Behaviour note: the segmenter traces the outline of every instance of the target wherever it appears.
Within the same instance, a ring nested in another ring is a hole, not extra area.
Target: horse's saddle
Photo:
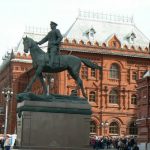
[[[60,66],[60,62],[61,56],[60,55],[56,55],[54,60],[53,65]]]
[[[56,67],[61,67],[63,65],[61,60],[62,56],[60,55],[56,55],[54,59],[53,66]],[[46,62],[48,66],[50,62],[50,59],[48,55],[46,55]]]

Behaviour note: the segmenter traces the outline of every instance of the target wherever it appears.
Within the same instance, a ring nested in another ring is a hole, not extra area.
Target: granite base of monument
[[[50,99],[46,101],[40,101],[40,99],[32,101],[30,100],[25,100],[17,104],[18,117],[17,120],[17,145],[18,149],[33,149],[31,150],[37,149],[42,150],[46,149],[53,150],[79,150],[81,149],[86,150],[90,149],[89,146],[90,121],[91,110],[90,106],[86,100],[75,97],[67,97],[59,98],[55,97]]]

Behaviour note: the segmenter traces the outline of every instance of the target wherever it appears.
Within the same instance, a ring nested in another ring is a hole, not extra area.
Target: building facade
[[[16,95],[18,92],[19,91],[17,82],[16,81],[22,73],[26,72],[31,66],[31,58],[30,56],[26,57],[25,55],[22,56],[23,60],[23,61],[20,62],[20,61],[16,59],[21,56],[14,56],[13,53],[14,53],[13,51],[7,55],[1,67],[0,80],[0,86],[1,96],[0,106],[2,109],[0,117],[0,126],[1,132],[2,134],[4,129],[5,115],[5,104],[6,100],[4,95],[2,93],[3,90],[10,87],[14,94],[11,97],[9,103],[8,120],[8,133],[14,133],[16,128],[16,104],[17,106],[16,99]],[[26,60],[23,59],[26,58]],[[25,83],[27,82],[25,81],[24,81]]]
[[[137,125],[135,124],[137,117],[137,96],[136,92],[137,85],[136,80],[141,79],[146,71],[150,69],[149,41],[146,37],[134,24],[132,18],[128,18],[116,16],[86,12],[80,11],[78,17],[65,34],[60,49],[61,55],[66,54],[90,59],[93,62],[103,67],[102,73],[97,70],[91,69],[83,65],[82,66],[80,73],[89,102],[92,107],[91,126],[91,135],[120,136],[137,135]],[[34,73],[32,67],[30,55],[23,52],[23,45],[21,41],[16,51],[12,51],[12,54],[8,62],[11,64],[11,71],[9,74],[6,65],[2,71],[1,69],[0,89],[8,85],[8,83],[5,77],[7,77],[10,81],[9,86],[11,86],[15,92],[13,99],[10,103],[14,110],[16,109],[16,103],[15,94],[22,92]],[[44,74],[50,92],[65,95],[70,95],[77,85],[67,71],[56,74]],[[46,33],[37,33],[29,31],[25,33],[36,41],[40,40]],[[10,107],[10,120],[9,132],[15,132],[15,118],[12,118],[12,114],[15,116],[15,112],[16,111],[11,112],[11,106]],[[32,91],[38,94],[42,93],[42,89],[38,80],[33,85]],[[1,97],[1,107],[4,107],[4,99]],[[76,93],[80,96],[82,96],[80,90]],[[45,44],[42,49],[46,49]],[[10,75],[10,79],[8,78],[8,74]],[[7,84],[4,84],[5,81]]]
[[[138,141],[140,144],[141,149],[150,149],[150,98],[149,94],[150,90],[150,71],[149,71],[144,75],[143,79],[138,80],[137,92],[138,98],[138,107],[137,118],[136,123],[138,127]]]

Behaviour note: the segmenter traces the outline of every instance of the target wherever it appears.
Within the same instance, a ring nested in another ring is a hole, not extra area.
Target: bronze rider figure
[[[36,43],[40,45],[48,41],[48,50],[47,52],[49,56],[50,62],[49,61],[51,68],[53,65],[54,61],[56,57],[54,56],[58,55],[59,51],[59,47],[62,39],[63,39],[63,36],[61,34],[59,29],[56,29],[57,24],[55,22],[51,21],[50,24],[51,30],[52,31],[48,32],[48,34],[40,41]]]

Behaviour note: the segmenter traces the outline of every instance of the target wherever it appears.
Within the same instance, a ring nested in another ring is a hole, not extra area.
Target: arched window
[[[110,122],[109,129],[109,133],[112,134],[119,134],[119,126],[117,122],[112,122],[111,124]]]
[[[118,96],[119,98],[118,93],[117,91],[113,89],[113,90],[110,91],[109,96],[109,103],[119,104],[118,103]]]
[[[129,126],[129,134],[132,135],[137,135],[138,131],[138,130],[137,126],[135,122],[132,122]]]
[[[132,80],[137,80],[137,73],[136,72],[132,72]]]
[[[131,97],[131,104],[132,104],[136,105],[137,103],[137,98],[135,94],[134,93]]]
[[[91,102],[95,102],[96,100],[96,92],[92,91],[89,93],[89,101]]]
[[[110,68],[110,78],[113,79],[119,79],[119,75],[120,71],[119,70],[119,66],[116,64],[112,64]]]
[[[91,121],[90,124],[90,133],[96,133],[96,125],[94,121]]]

